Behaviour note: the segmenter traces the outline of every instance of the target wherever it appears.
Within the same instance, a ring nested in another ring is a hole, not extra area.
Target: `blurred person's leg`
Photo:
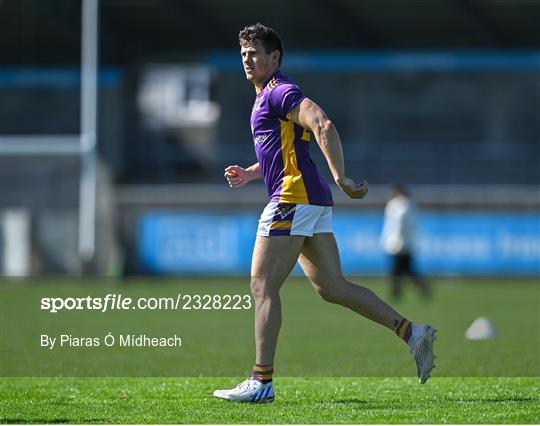
[[[413,281],[413,282],[419,290],[421,294],[421,295],[424,299],[428,299],[431,298],[432,294],[432,289],[430,284],[424,277],[417,275],[411,277]]]
[[[393,255],[392,259],[393,263],[392,267],[391,290],[391,294],[392,300],[396,301],[401,298],[402,292],[403,287],[405,282],[405,277],[408,273],[406,265],[406,260],[404,254]]]
[[[403,273],[407,274],[411,279],[417,288],[420,292],[423,298],[428,299],[431,295],[431,289],[428,281],[423,278],[417,271],[414,265],[413,258],[411,254],[405,254],[403,261]]]

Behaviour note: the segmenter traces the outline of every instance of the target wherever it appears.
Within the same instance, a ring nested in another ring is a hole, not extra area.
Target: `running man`
[[[411,353],[416,362],[420,383],[426,383],[434,366],[433,345],[436,331],[428,325],[417,325],[404,318],[367,288],[348,282],[342,274],[338,251],[331,224],[333,202],[330,188],[319,174],[308,153],[312,133],[322,151],[336,183],[350,198],[364,198],[368,191],[367,181],[356,182],[345,174],[342,146],[336,128],[319,106],[304,96],[297,85],[279,71],[283,56],[283,44],[273,29],[258,23],[242,29],[239,34],[240,50],[246,78],[255,85],[256,96],[251,116],[251,126],[258,162],[246,169],[236,165],[225,168],[225,176],[231,188],[239,188],[256,179],[263,179],[269,195],[269,201],[260,218],[253,255],[251,273],[251,291],[255,301],[255,328],[256,358],[251,377],[230,390],[216,390],[213,395],[224,400],[260,403],[273,401],[275,396],[272,381],[274,359],[281,322],[280,288],[298,261],[314,288],[324,300],[341,305],[392,330],[409,345]]]

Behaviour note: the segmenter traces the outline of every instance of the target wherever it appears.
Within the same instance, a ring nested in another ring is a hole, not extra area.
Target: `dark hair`
[[[265,50],[265,53],[268,54],[276,50],[278,50],[280,54],[279,59],[279,65],[281,66],[283,55],[283,45],[281,40],[275,30],[260,23],[255,23],[257,24],[247,26],[239,32],[239,44],[244,47],[253,43],[257,40],[261,42]]]

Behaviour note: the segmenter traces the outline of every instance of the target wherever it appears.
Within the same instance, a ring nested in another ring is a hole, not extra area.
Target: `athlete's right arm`
[[[368,184],[365,180],[359,183],[356,182],[345,175],[345,168],[341,140],[335,127],[320,107],[308,98],[304,98],[300,104],[290,113],[290,118],[297,124],[304,128],[311,130],[325,157],[335,181],[339,188],[351,198],[364,198],[368,191]]]
[[[247,168],[243,168],[237,165],[228,166],[225,170],[224,176],[225,176],[231,188],[235,188],[242,187],[250,181],[262,178],[262,174],[260,170],[259,163],[255,163],[255,164]]]

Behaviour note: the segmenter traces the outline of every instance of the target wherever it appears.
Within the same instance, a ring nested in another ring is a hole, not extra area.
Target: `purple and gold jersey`
[[[320,175],[309,155],[310,132],[293,122],[290,118],[290,114],[301,102],[305,98],[296,84],[278,71],[270,79],[261,91],[257,93],[251,115],[251,126],[256,153],[261,171],[268,193],[270,201],[282,203],[308,204],[323,206],[333,206],[331,191],[328,185]]]

